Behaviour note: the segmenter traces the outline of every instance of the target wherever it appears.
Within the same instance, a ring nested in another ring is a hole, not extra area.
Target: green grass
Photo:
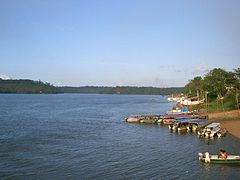
[[[216,102],[218,101],[216,99],[214,100],[210,100],[212,101],[208,102],[208,112],[217,112],[228,111],[237,109],[237,106],[235,98],[233,95],[229,95],[228,97],[223,100],[223,105],[221,101]],[[206,104],[205,104],[201,106],[192,107],[191,110],[206,109]]]

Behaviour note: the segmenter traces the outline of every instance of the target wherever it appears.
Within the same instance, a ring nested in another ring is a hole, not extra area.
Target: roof
[[[204,128],[213,128],[221,125],[219,124],[221,123],[212,123],[207,126]]]

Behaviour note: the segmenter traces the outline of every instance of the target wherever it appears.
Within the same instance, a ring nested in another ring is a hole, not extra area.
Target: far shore
[[[222,127],[225,128],[228,132],[229,133],[236,137],[240,139],[240,110],[233,110],[231,111],[219,112],[213,113],[209,113],[208,116],[210,121],[219,122],[220,122]]]

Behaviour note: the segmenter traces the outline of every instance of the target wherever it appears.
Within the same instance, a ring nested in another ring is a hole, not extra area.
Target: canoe
[[[206,163],[210,163],[225,164],[240,164],[240,156],[234,155],[228,155],[226,159],[224,158],[218,158],[218,155],[210,155],[210,158],[209,159],[205,158],[205,156],[201,153],[199,153],[199,160]]]
[[[154,123],[158,120],[160,119],[160,115],[156,114],[132,114],[134,115],[130,115],[126,118],[125,119],[126,122],[133,123],[143,122],[144,123]]]
[[[131,123],[138,123],[139,122],[141,117],[137,115],[132,115],[130,116],[126,118],[125,117],[126,122]]]

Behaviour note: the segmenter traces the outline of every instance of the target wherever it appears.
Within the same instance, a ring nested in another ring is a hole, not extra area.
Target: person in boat
[[[221,149],[219,153],[218,158],[222,158],[227,159],[227,152],[225,150]]]

